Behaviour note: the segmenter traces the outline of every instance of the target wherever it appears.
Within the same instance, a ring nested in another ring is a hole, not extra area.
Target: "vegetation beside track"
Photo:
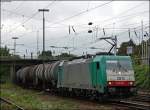
[[[135,77],[136,81],[136,85],[138,89],[141,89],[144,90],[142,89],[146,90],[150,90],[150,79],[149,66],[147,65],[134,65]]]
[[[111,107],[107,105],[96,104],[84,101],[76,100],[74,99],[61,97],[49,94],[47,94],[43,92],[37,90],[25,89],[22,88],[16,85],[9,83],[4,83],[0,85],[1,87],[1,92],[0,97],[4,98],[11,101],[12,102],[21,107],[25,109],[26,110],[41,110],[45,109],[46,110],[78,110],[89,109],[94,110],[92,109],[105,110],[112,110],[112,107]],[[1,103],[1,110],[14,110],[15,108],[15,106],[12,106],[5,103]]]
[[[51,99],[47,100],[42,97],[41,96],[40,92],[38,91],[24,89],[15,85],[8,83],[4,83],[6,84],[1,84],[1,97],[5,98],[12,101],[13,102],[18,105],[25,109],[29,110],[46,109],[53,109],[51,108],[56,109],[61,108],[66,109],[67,107],[69,108],[74,107],[74,104],[73,103],[62,99],[60,100]],[[6,110],[6,109],[8,110],[8,108],[11,110],[13,106],[12,106],[5,104],[1,104],[1,108],[2,110]]]

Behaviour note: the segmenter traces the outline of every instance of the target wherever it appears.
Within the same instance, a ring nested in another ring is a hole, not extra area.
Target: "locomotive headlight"
[[[121,72],[119,70],[118,74],[121,75]]]
[[[133,85],[133,82],[128,83],[131,85]]]
[[[107,83],[110,85],[113,83],[109,82]]]

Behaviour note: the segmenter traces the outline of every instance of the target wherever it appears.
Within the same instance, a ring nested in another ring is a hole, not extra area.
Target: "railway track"
[[[150,93],[148,92],[137,92],[137,95],[133,96],[127,99],[133,101],[138,101],[148,103],[150,103]]]
[[[126,99],[115,100],[111,100],[110,102],[115,105],[128,108],[128,109],[135,110],[150,110],[150,93],[148,92],[140,92],[138,91],[137,95]]]
[[[150,95],[150,90],[144,91],[139,90],[138,89],[137,94],[144,95]]]
[[[150,108],[150,104],[138,102],[137,101],[125,100],[111,100],[110,103],[116,106],[123,107],[125,107],[129,109],[130,110],[130,109],[133,110],[149,110]]]
[[[11,105],[15,106],[17,109],[18,110],[24,110],[24,109],[13,102],[7,99],[0,97],[0,103],[2,103],[3,102],[8,104]]]
[[[109,100],[102,103],[104,104],[108,104],[109,106],[109,104],[117,106],[117,107],[120,107],[120,109],[119,110],[123,110],[125,106],[126,109],[124,110],[149,110],[150,108],[150,104],[149,100],[147,100],[148,98],[146,94],[144,98],[143,96],[143,99],[139,98],[139,100],[135,99],[134,101],[132,98],[132,100],[128,98],[129,99],[122,99],[114,100],[116,99]],[[72,97],[76,99],[76,100],[80,100],[85,101],[86,100],[88,102],[95,103],[99,104],[103,102],[96,101],[97,100],[91,100],[87,98],[76,97]],[[50,93],[48,91],[44,93]],[[58,94],[54,94],[57,96],[58,96]],[[63,95],[62,97],[64,97]],[[140,97],[142,97],[141,95]],[[70,96],[69,98],[71,98]],[[147,99],[145,99],[146,97]],[[117,108],[117,110],[119,109]]]
[[[148,102],[150,103],[150,92],[138,92],[137,96],[136,97],[135,96],[133,100],[139,101]]]
[[[149,102],[150,104],[150,96],[146,95],[138,95],[136,96],[131,98],[130,100],[137,101],[145,102]]]

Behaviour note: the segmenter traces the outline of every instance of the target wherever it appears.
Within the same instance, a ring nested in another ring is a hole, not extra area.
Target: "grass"
[[[63,109],[63,110],[67,109],[67,110],[75,107],[75,104],[72,102],[68,101],[64,99],[59,99],[59,100],[54,97],[50,97],[46,95],[41,95],[39,92],[39,91],[30,90],[24,89],[15,85],[14,85],[10,83],[4,83],[6,84],[1,84],[1,92],[0,96],[4,98],[8,99],[12,101],[16,104],[27,110],[36,110],[51,109],[55,110],[56,109]],[[1,105],[1,109],[4,110],[11,110],[16,107],[5,104],[2,103]]]
[[[22,87],[9,83],[2,83],[4,84],[0,84],[1,88],[1,92],[0,96],[3,98],[4,98],[8,99],[26,110],[86,110],[88,109],[93,110],[97,109],[98,110],[112,110],[112,107],[108,105],[99,104],[95,104],[83,101],[77,100],[70,98],[61,97],[48,94],[46,94],[40,91],[28,89],[23,89]],[[1,105],[1,109],[4,110],[14,110],[15,108],[15,106],[11,106],[7,104],[3,103]]]
[[[136,82],[137,87],[140,89],[150,90],[150,79],[149,66],[147,65],[148,66],[144,65],[134,65],[135,76]]]

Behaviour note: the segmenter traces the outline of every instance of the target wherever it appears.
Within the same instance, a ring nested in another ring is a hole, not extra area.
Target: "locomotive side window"
[[[96,69],[100,69],[100,66],[99,62],[96,62]]]

